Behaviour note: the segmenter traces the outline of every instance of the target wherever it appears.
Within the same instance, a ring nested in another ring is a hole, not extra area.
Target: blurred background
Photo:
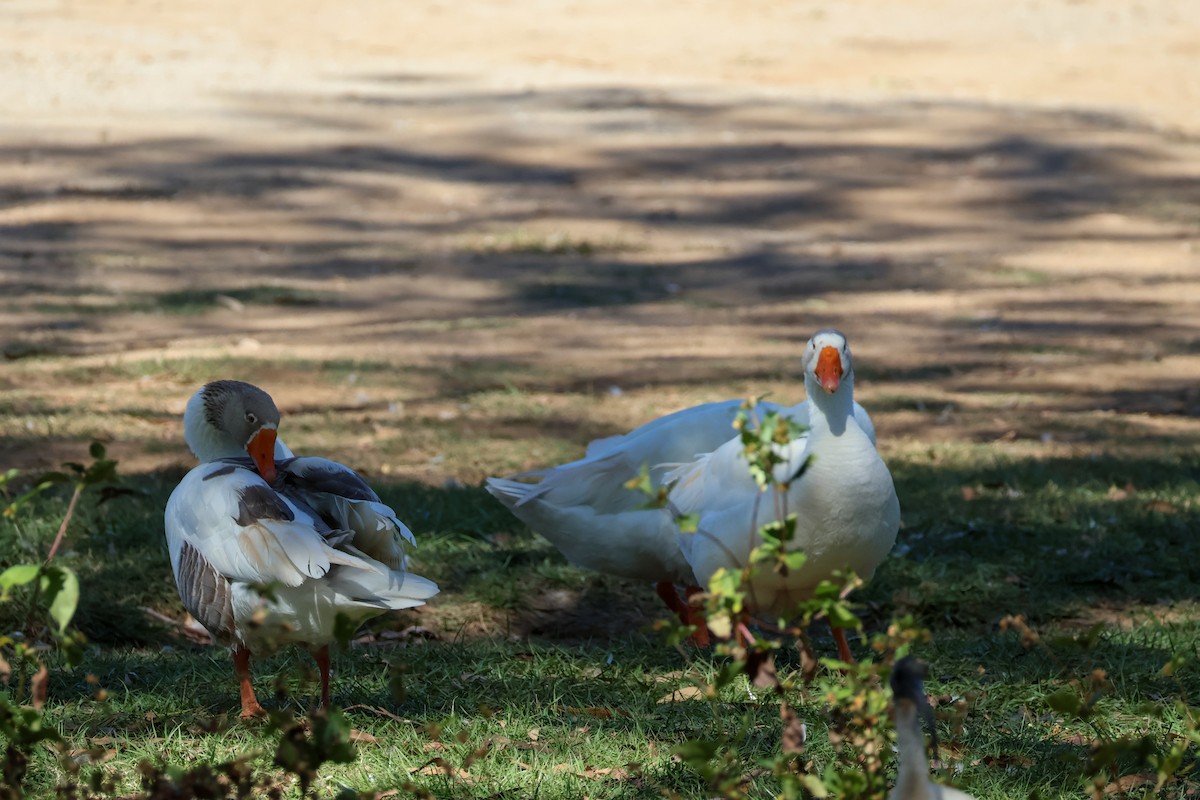
[[[14,467],[53,467],[99,437],[129,474],[190,465],[178,422],[185,400],[204,380],[236,376],[262,385],[280,401],[291,446],[344,458],[368,473],[433,484],[465,483],[578,455],[583,443],[694,402],[768,392],[777,400],[799,399],[797,353],[813,330],[834,325],[848,333],[857,357],[860,398],[876,416],[885,453],[936,442],[988,443],[1038,457],[1195,445],[1200,401],[1200,5],[1188,0],[1135,4],[1106,0],[846,2],[432,2],[68,2],[13,0],[0,8],[0,272],[3,288],[0,457]]]

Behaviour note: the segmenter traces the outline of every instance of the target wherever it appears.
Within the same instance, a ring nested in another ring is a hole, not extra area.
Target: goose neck
[[[844,432],[847,422],[853,414],[853,376],[847,376],[834,394],[828,394],[814,379],[806,378],[806,389],[815,411],[810,416],[810,426],[814,431],[826,430],[834,435],[840,435]]]
[[[202,401],[198,393],[189,402],[184,415],[184,431],[186,444],[200,462],[205,463],[225,458],[237,457],[246,455],[245,446],[239,444],[208,422],[204,414]]]
[[[893,797],[912,798],[922,797],[929,779],[929,767],[920,722],[915,704],[907,700],[897,703],[895,714],[895,725],[897,734],[898,764],[897,778]]]

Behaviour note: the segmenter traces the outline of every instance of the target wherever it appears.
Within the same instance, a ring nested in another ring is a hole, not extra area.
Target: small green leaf
[[[639,492],[649,497],[653,496],[654,492],[648,464],[641,464],[638,475],[626,482],[624,487],[633,491]]]
[[[1161,674],[1168,677],[1174,676],[1178,670],[1187,664],[1189,660],[1187,656],[1180,654],[1174,654],[1170,660],[1161,668]]]
[[[708,627],[715,637],[722,639],[731,639],[733,628],[731,616],[725,612],[719,612],[708,616],[706,621]]]
[[[93,441],[90,446],[89,451],[92,458],[98,461],[104,459],[106,454],[106,450],[103,444],[98,441]]]
[[[815,798],[825,798],[829,797],[829,791],[822,780],[818,776],[811,774],[804,774],[801,779],[806,790]]]
[[[1075,690],[1068,687],[1065,687],[1045,697],[1046,703],[1054,710],[1064,714],[1078,716],[1082,708],[1082,702]]]
[[[34,564],[19,564],[10,567],[0,574],[0,589],[7,595],[8,590],[16,586],[24,585],[31,582],[37,577],[40,567]]]
[[[807,561],[807,556],[804,552],[798,551],[788,553],[782,557],[782,561],[789,570],[793,571],[801,569]]]
[[[862,624],[859,619],[848,606],[842,603],[833,603],[828,607],[826,611],[830,625],[834,628],[847,628],[856,629],[861,628]]]
[[[1172,775],[1181,767],[1184,754],[1183,749],[1172,749],[1156,764],[1159,780]]]
[[[689,534],[696,533],[698,529],[699,517],[699,513],[690,513],[677,516],[675,521],[680,533]]]
[[[83,478],[84,484],[91,485],[111,481],[115,479],[117,462],[105,459],[98,461],[85,471]]]
[[[48,600],[50,617],[58,624],[58,633],[63,635],[77,608],[80,591],[77,576],[69,569],[56,566],[47,568],[41,577],[41,587]]]
[[[686,762],[707,762],[715,757],[719,746],[717,742],[704,740],[689,740],[674,748],[673,753]]]

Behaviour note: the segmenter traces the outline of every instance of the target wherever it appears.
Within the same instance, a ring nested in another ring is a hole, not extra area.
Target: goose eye
[[[252,425],[257,424],[258,420],[257,416],[252,412],[246,412],[245,418],[248,423]]]

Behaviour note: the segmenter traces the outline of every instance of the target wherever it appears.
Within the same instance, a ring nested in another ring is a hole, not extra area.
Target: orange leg
[[[330,706],[330,653],[329,646],[325,645],[313,652],[313,654],[320,672],[321,686],[321,696],[320,707],[326,709]]]
[[[838,649],[839,660],[849,663],[854,663],[854,658],[850,650],[847,638],[843,629],[830,626]]]
[[[687,608],[680,599],[676,590],[673,584],[667,581],[660,581],[655,586],[655,590],[667,607],[673,611],[682,621],[686,622]]]
[[[245,720],[253,717],[264,716],[266,712],[256,699],[252,684],[249,666],[251,652],[240,644],[235,646],[233,653],[235,669],[240,681],[242,711],[240,716]]]
[[[683,601],[672,583],[667,581],[663,581],[656,584],[655,588],[658,595],[663,601],[678,617],[684,625],[696,625],[696,630],[692,635],[691,639],[697,646],[707,647],[709,643],[708,629],[702,612],[695,610],[687,603]],[[690,586],[687,590],[689,597],[697,592],[701,591],[699,587]]]
[[[704,609],[699,603],[693,604],[693,598],[704,591],[700,586],[688,585],[685,589],[687,600],[687,613],[686,624],[695,625],[696,630],[692,637],[693,642],[699,647],[708,647],[710,643],[709,633]]]

